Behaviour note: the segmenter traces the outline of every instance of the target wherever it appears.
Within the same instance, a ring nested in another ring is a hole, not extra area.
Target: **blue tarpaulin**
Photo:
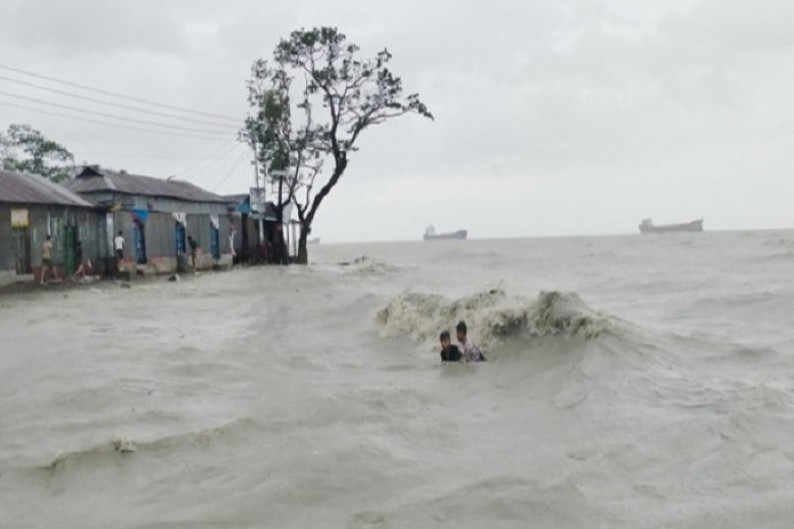
[[[132,210],[132,214],[136,220],[142,223],[147,222],[149,215],[149,211],[146,209],[142,209],[134,208]]]
[[[251,210],[250,197],[247,197],[237,206],[236,211],[242,214],[251,214]]]

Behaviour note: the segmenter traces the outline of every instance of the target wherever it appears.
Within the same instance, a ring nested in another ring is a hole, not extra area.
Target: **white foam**
[[[540,292],[535,300],[520,296],[509,296],[501,289],[493,289],[452,300],[440,295],[406,292],[395,297],[377,313],[376,318],[382,325],[387,336],[409,335],[416,341],[435,341],[442,330],[454,331],[455,325],[461,320],[467,323],[469,337],[484,347],[493,348],[502,340],[515,337],[531,338],[551,335],[564,337],[579,336],[586,338],[596,338],[610,327],[606,317],[588,308],[575,293]]]

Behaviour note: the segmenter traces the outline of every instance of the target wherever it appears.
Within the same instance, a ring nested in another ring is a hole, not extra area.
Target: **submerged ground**
[[[794,432],[794,334],[788,321],[794,292],[788,271],[794,262],[794,235],[786,231],[641,237],[546,239],[316,247],[312,267],[242,269],[170,283],[162,279],[138,282],[125,290],[110,282],[77,288],[0,295],[0,527],[706,527],[787,527],[794,513],[794,451],[788,442]],[[473,339],[486,346],[491,362],[475,366],[440,366],[435,348],[436,333],[463,318],[470,324]]]

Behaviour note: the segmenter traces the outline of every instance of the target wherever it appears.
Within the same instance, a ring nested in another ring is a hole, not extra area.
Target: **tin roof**
[[[86,208],[96,208],[97,206],[66,188],[47,179],[37,175],[0,170],[0,202],[19,204],[38,204],[68,206]]]
[[[75,178],[66,183],[66,187],[73,192],[84,194],[107,192],[144,196],[163,197],[192,202],[206,202],[227,203],[227,199],[223,197],[205,190],[188,182],[180,180],[163,179],[114,171],[94,166],[84,168]]]
[[[244,201],[250,198],[250,194],[233,194],[231,195],[224,195],[224,197],[229,204],[236,206],[240,204]]]
[[[236,194],[234,195],[224,195],[226,199],[233,211],[240,213],[252,215],[255,218],[262,218],[267,221],[278,221],[278,216],[275,203],[268,201],[265,204],[264,216],[259,214],[259,207],[255,204],[252,205],[250,194]]]

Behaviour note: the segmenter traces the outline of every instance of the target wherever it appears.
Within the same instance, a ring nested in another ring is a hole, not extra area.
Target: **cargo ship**
[[[465,240],[467,237],[467,230],[459,230],[454,232],[440,233],[436,233],[434,225],[429,225],[426,229],[423,239],[426,241],[439,240]]]
[[[647,218],[642,221],[639,226],[639,229],[642,234],[653,233],[680,232],[703,232],[703,219],[699,219],[683,223],[655,225],[651,219]]]

